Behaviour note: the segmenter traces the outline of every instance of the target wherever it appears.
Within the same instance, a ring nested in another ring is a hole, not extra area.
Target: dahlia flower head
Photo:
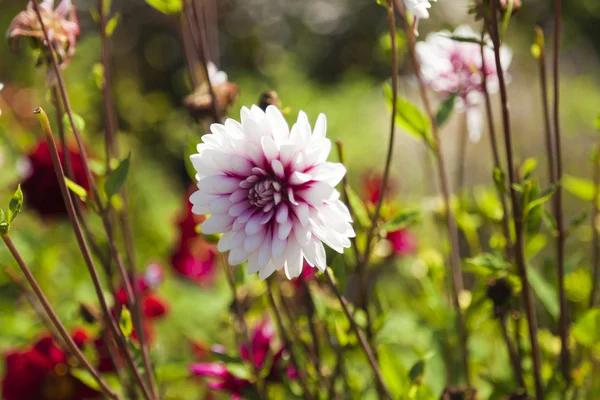
[[[429,34],[425,41],[418,42],[416,49],[425,83],[434,91],[439,93],[444,100],[453,94],[458,93],[456,105],[459,111],[466,112],[467,123],[471,140],[477,143],[482,133],[483,119],[478,106],[484,99],[483,72],[486,77],[488,93],[494,93],[498,91],[499,87],[498,73],[491,41],[487,38],[482,61],[480,44],[476,43],[453,40],[452,36],[481,40],[481,36],[475,32],[470,26],[462,25],[455,29],[454,33],[445,30]],[[503,71],[505,75],[512,60],[512,51],[503,44],[500,49],[500,57]]]
[[[203,142],[197,146],[198,153],[190,157],[197,172],[198,190],[190,196],[193,214],[212,214],[200,227],[201,232],[208,234],[222,234],[217,249],[222,252],[229,251],[228,262],[234,266],[248,260],[248,274],[259,273],[260,279],[264,279],[283,267],[287,277],[291,279],[301,274],[304,260],[311,266],[323,271],[327,265],[324,243],[339,253],[350,246],[349,238],[355,235],[348,210],[340,200],[340,193],[334,189],[346,173],[344,165],[326,161],[331,149],[331,143],[326,137],[326,117],[321,113],[313,130],[305,113],[300,111],[296,122],[291,129],[278,108],[270,106],[264,111],[255,106],[241,109],[241,123],[229,118],[222,124],[211,124],[211,133],[202,137]]]
[[[59,62],[62,66],[66,65],[75,53],[77,39],[80,33],[80,27],[78,18],[74,7],[71,0],[61,0],[55,9],[54,6],[54,0],[44,0],[39,3],[40,13],[45,26],[48,31],[49,38],[53,46],[59,57]],[[25,11],[20,12],[12,21],[7,32],[7,36],[13,43],[13,47],[17,46],[15,40],[21,37],[30,37],[47,47],[45,36],[43,30],[33,6],[32,2],[29,2]]]

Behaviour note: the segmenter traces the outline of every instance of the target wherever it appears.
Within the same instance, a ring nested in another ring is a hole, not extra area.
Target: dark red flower
[[[17,351],[9,353],[5,357],[6,370],[2,382],[2,399],[7,400],[75,400],[100,399],[102,394],[89,387],[69,373],[71,368],[67,361],[67,354],[57,346],[51,337],[47,336],[41,339],[26,351]],[[74,336],[82,340],[82,332],[80,331]]]
[[[42,216],[48,218],[62,217],[67,215],[58,181],[56,177],[52,161],[50,150],[46,141],[40,141],[32,151],[25,157],[21,168],[22,188],[26,205],[35,210]],[[73,180],[78,184],[89,191],[89,184],[85,172],[83,159],[80,153],[69,148],[68,151],[71,167],[74,175]],[[64,154],[63,150],[59,148],[59,157],[64,169],[65,165]]]
[[[171,258],[171,265],[178,274],[199,284],[203,284],[212,283],[215,271],[217,251],[216,245],[207,241],[196,232],[196,226],[202,222],[206,217],[196,215],[191,212],[192,206],[188,199],[193,190],[190,190],[186,196],[184,210],[178,219],[179,239]]]

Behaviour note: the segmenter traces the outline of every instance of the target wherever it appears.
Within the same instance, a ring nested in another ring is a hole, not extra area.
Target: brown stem
[[[596,302],[596,296],[598,289],[598,285],[600,277],[600,242],[597,224],[598,218],[598,205],[600,202],[600,145],[596,147],[596,153],[594,157],[593,179],[595,191],[592,208],[591,218],[592,232],[592,266],[593,270],[592,287],[589,300],[589,307],[593,308]]]
[[[291,341],[284,326],[282,318],[277,306],[273,293],[273,289],[270,280],[267,280],[267,284],[268,288],[267,293],[271,307],[276,318],[279,332],[286,348],[290,356],[290,359],[297,372],[298,379],[303,391],[304,398],[308,400],[312,400],[313,397],[308,388],[308,385],[304,371],[301,367],[301,365],[298,361],[293,350]]]
[[[69,333],[56,314],[30,270],[16,248],[8,235],[3,235],[2,238],[5,244],[13,256],[45,311],[48,317],[51,321],[70,351],[90,374],[98,384],[102,392],[111,399],[120,399],[100,376],[98,372],[85,357],[72,338]]]
[[[409,40],[409,51],[410,57],[417,80],[421,97],[427,114],[430,120],[433,134],[433,138],[436,144],[435,149],[438,173],[440,179],[445,208],[446,223],[450,242],[450,255],[452,279],[453,286],[452,297],[453,304],[456,316],[456,323],[459,339],[459,350],[462,367],[467,384],[470,384],[468,345],[468,335],[459,302],[459,295],[462,291],[464,287],[460,261],[458,234],[456,223],[451,206],[450,191],[444,157],[441,150],[441,144],[440,137],[434,113],[428,98],[418,59],[416,55],[416,40],[414,28],[408,21],[405,25],[405,32]],[[400,0],[394,0],[399,13],[405,18],[404,5]]]
[[[319,364],[321,359],[320,355],[319,336],[314,318],[315,316],[315,305],[310,292],[308,284],[303,276],[299,277],[301,286],[301,296],[303,297],[309,326],[309,330],[311,334],[313,342],[313,348],[315,357],[317,361],[317,365]],[[316,369],[320,372],[320,367]]]
[[[141,377],[140,373],[136,366],[131,353],[116,323],[113,319],[101,286],[99,276],[76,214],[73,203],[66,185],[64,171],[60,162],[58,152],[47,115],[41,108],[37,108],[33,113],[37,115],[46,137],[51,154],[54,167],[68,215],[73,227],[74,232],[80,249],[91,277],[103,314],[106,323],[118,344],[120,350],[124,355],[127,363],[139,384],[144,396],[148,400],[154,400]]]
[[[459,139],[457,143],[458,150],[457,152],[458,156],[457,158],[458,164],[456,182],[456,191],[459,195],[461,194],[465,184],[467,149],[469,142],[469,135],[467,126],[466,121],[466,112],[461,119],[462,121],[460,128],[459,135]]]
[[[221,119],[218,108],[216,96],[209,76],[208,69],[209,56],[206,47],[206,31],[205,26],[200,9],[196,1],[191,1],[192,5],[192,8],[186,6],[186,12],[184,11],[188,17],[188,25],[191,30],[193,36],[193,27],[196,26],[196,30],[197,36],[194,36],[196,43],[197,50],[205,75],[211,98],[211,110],[213,119],[216,123],[220,123]],[[194,24],[193,16],[195,16],[196,24]]]
[[[248,349],[248,353],[256,382],[256,389],[260,398],[265,398],[266,388],[264,379],[261,378],[261,371],[254,358],[254,353],[251,345],[252,341],[248,327],[246,323],[244,311],[242,305],[239,301],[231,267],[229,265],[226,258],[222,256],[221,258],[228,284],[232,293],[232,297],[236,318],[242,332],[242,338],[241,340],[244,346]]]
[[[375,357],[374,352],[367,340],[362,330],[354,318],[352,313],[349,308],[348,302],[341,294],[329,270],[325,269],[324,274],[330,287],[340,303],[344,312],[349,320],[351,326],[357,337],[360,345],[365,354],[377,381],[379,386],[383,391],[383,395],[391,400],[393,397],[389,391],[381,373],[381,370]]]
[[[193,37],[191,37],[191,30],[186,19],[185,13],[182,13],[180,18],[181,32],[182,38],[185,57],[192,85],[194,90],[196,90],[199,84],[197,75],[196,70],[196,66],[198,62],[198,59],[194,49]]]
[[[556,192],[554,201],[555,215],[558,230],[557,245],[556,249],[557,253],[558,279],[560,312],[559,323],[559,333],[561,340],[561,351],[560,356],[562,373],[568,385],[571,381],[571,358],[568,346],[570,321],[564,281],[565,272],[564,255],[566,235],[562,202],[562,186],[559,186]],[[561,0],[555,0],[554,19],[555,24],[554,37],[554,66],[553,70],[554,78],[554,125],[556,164],[556,176],[557,182],[561,181],[563,174],[563,169],[561,143],[560,110],[560,81],[559,77],[560,73],[559,67],[560,55]]]
[[[522,294],[528,324],[533,364],[533,372],[535,384],[536,400],[544,400],[543,385],[541,374],[541,357],[537,334],[537,321],[534,303],[528,278],[524,248],[524,237],[522,213],[520,209],[518,193],[513,186],[517,181],[514,164],[509,107],[504,72],[500,57],[500,45],[497,16],[497,2],[491,1],[491,22],[488,22],[488,27],[494,46],[494,55],[500,88],[505,145],[506,148],[511,200],[516,233],[515,254],[515,259],[523,287]]]
[[[135,271],[134,248],[130,223],[125,211],[118,211],[118,216],[123,234],[129,269],[128,273],[119,261],[119,257],[112,235],[112,229],[106,224],[109,241],[119,268],[128,295],[129,305],[132,310],[132,315],[141,351],[146,377],[150,388],[155,398],[158,393],[143,327],[142,314],[139,289],[135,283],[131,286],[129,275],[135,282]],[[117,137],[118,125],[113,102],[112,77],[112,66],[110,56],[110,41],[107,35],[106,26],[109,11],[105,0],[98,0],[99,16],[99,29],[101,40],[101,56],[104,74],[103,92],[105,119],[105,146],[107,171],[110,171],[110,162],[113,157],[119,158],[119,149]],[[125,188],[120,192],[123,199],[123,210],[128,210],[128,200]],[[106,215],[106,222],[109,222],[109,215]]]
[[[494,167],[501,171],[503,171],[500,159],[498,141],[494,124],[494,122],[490,96],[487,87],[487,79],[485,59],[485,45],[483,44],[485,29],[484,27],[482,38],[482,45],[480,46],[482,63],[482,78],[486,112],[487,116],[488,128],[490,136],[490,141],[494,163]],[[502,207],[503,212],[502,223],[503,232],[506,242],[506,250],[507,260],[512,262],[513,258],[513,245],[510,231],[509,216],[509,212],[506,200],[504,188],[498,188],[498,194]]]

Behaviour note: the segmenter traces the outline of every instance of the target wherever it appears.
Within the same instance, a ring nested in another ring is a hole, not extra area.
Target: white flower
[[[217,86],[228,82],[228,76],[226,72],[218,70],[215,64],[210,60],[207,65],[208,75],[209,80],[212,86]]]
[[[425,19],[429,18],[429,14],[428,9],[431,8],[431,1],[438,1],[436,0],[404,0],[405,5],[407,10],[414,14],[415,18],[417,19],[421,18]]]
[[[327,264],[323,242],[339,253],[350,246],[349,238],[355,235],[348,210],[339,199],[339,192],[334,189],[346,172],[343,164],[326,162],[332,144],[326,137],[326,115],[320,114],[313,131],[305,114],[302,110],[291,130],[279,109],[270,105],[265,112],[254,105],[251,110],[244,107],[241,111],[241,124],[229,118],[224,124],[211,124],[211,133],[203,136],[203,142],[197,146],[198,153],[190,157],[197,172],[198,190],[190,196],[194,214],[213,214],[199,227],[204,234],[223,234],[218,245],[219,252],[229,251],[228,261],[233,266],[248,260],[248,273],[259,273],[259,278],[264,279],[283,267],[289,279],[300,275],[305,260],[311,266],[324,270]]]
[[[463,25],[456,28],[455,32],[443,31],[429,34],[424,42],[417,43],[416,49],[421,65],[421,69],[425,83],[433,90],[441,95],[444,99],[453,94],[458,93],[456,106],[459,110],[467,113],[467,119],[471,140],[476,142],[480,139],[482,128],[482,117],[478,106],[484,99],[484,92],[482,72],[486,75],[488,93],[496,93],[499,87],[494,52],[489,41],[484,49],[485,69],[483,65],[480,45],[476,43],[453,40],[451,36],[481,40],[479,35],[474,32],[471,27]],[[512,51],[504,45],[500,49],[501,66],[506,74],[512,58]]]

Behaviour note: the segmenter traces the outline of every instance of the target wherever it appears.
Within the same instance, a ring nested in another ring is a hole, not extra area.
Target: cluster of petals
[[[285,348],[276,344],[275,328],[268,317],[264,317],[255,327],[251,335],[250,350],[243,344],[239,350],[239,356],[247,363],[253,362],[256,368],[260,371],[268,366],[268,371],[261,372],[266,381],[274,383],[281,382],[284,376],[292,380],[297,376],[294,368],[286,364],[284,357]],[[190,365],[190,371],[197,376],[208,378],[208,385],[210,389],[228,392],[232,399],[242,399],[252,388],[252,383],[246,379],[238,377],[230,370],[226,364],[218,362],[203,362]],[[212,347],[213,352],[226,353],[224,346],[217,345]]]
[[[1,397],[6,400],[82,400],[97,399],[101,397],[101,393],[81,381],[71,374],[71,368],[68,354],[60,348],[50,335],[40,339],[29,348],[24,350],[8,352],[5,356],[5,367],[2,382]],[[83,330],[77,329],[72,335],[74,342],[82,349],[89,337]]]
[[[453,40],[452,36],[465,39],[473,39],[480,40],[481,36],[474,32],[471,27],[463,25],[456,28],[454,33],[445,30],[429,34],[425,41],[417,43],[416,49],[421,65],[423,77],[427,85],[444,98],[457,94],[457,106],[459,110],[466,111],[470,136],[473,141],[477,141],[481,135],[482,125],[482,117],[478,107],[484,98],[484,87],[483,74],[485,74],[488,93],[494,93],[499,89],[498,71],[496,66],[493,48],[488,39],[482,57],[480,43],[474,42]],[[503,73],[507,71],[512,58],[512,51],[504,45],[500,49],[500,56]]]
[[[438,0],[404,0],[405,5],[406,9],[412,13],[416,19],[422,18],[425,19],[429,18],[429,13],[428,9],[431,8],[431,2],[434,2]]]
[[[44,0],[39,3],[39,8],[42,19],[47,30],[52,47],[58,53],[59,59],[61,65],[66,65],[75,52],[77,39],[80,33],[80,27],[75,8],[70,0],[62,0],[55,9],[54,6],[54,0]],[[34,9],[33,4],[29,2],[25,11],[20,12],[13,20],[8,30],[7,35],[9,39],[13,41],[20,37],[30,37],[47,47],[45,37],[42,26]],[[15,41],[13,45],[17,45]]]
[[[204,216],[196,215],[192,213],[192,206],[188,199],[193,191],[193,187],[185,197],[185,202],[183,210],[177,220],[178,236],[179,238],[171,255],[171,265],[177,274],[200,285],[212,284],[216,271],[217,251],[216,245],[207,241],[207,240],[197,233],[196,227],[205,220]]]
[[[278,108],[270,106],[264,111],[254,105],[251,110],[244,107],[241,111],[241,124],[229,118],[224,124],[211,124],[211,134],[204,135],[197,154],[190,156],[197,173],[198,190],[190,196],[194,214],[212,214],[199,228],[204,234],[222,234],[218,244],[219,252],[229,251],[228,261],[233,266],[248,260],[248,273],[257,273],[262,280],[283,267],[289,279],[300,276],[305,259],[310,266],[324,270],[327,264],[324,243],[339,253],[350,246],[349,238],[354,236],[350,215],[335,187],[345,175],[344,165],[326,161],[331,149],[331,143],[326,137],[326,117],[321,113],[313,130],[305,113],[301,111],[291,130]]]

